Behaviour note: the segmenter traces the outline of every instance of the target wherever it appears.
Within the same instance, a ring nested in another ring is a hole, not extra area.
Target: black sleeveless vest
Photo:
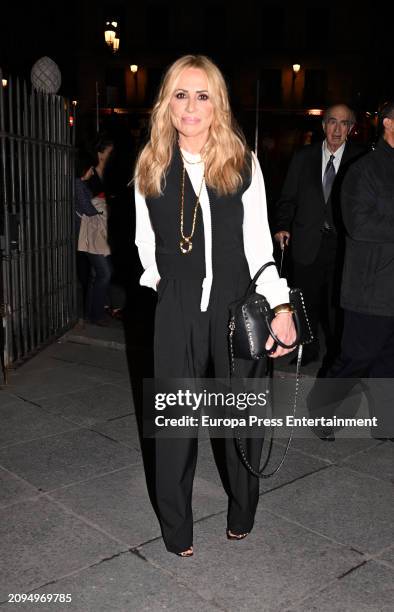
[[[181,279],[203,279],[205,275],[204,230],[201,208],[197,211],[195,231],[192,241],[193,247],[190,253],[182,255],[179,245],[181,239],[180,230],[180,205],[181,197],[182,161],[178,147],[176,147],[167,173],[163,194],[157,197],[146,197],[151,222],[156,238],[156,260],[159,273],[162,278]],[[242,196],[251,183],[250,165],[245,170],[243,183],[240,189],[232,194],[220,196],[212,189],[207,189],[210,203],[212,232],[212,260],[213,274],[218,273],[223,266],[228,267],[241,258],[245,259],[243,240],[243,209]],[[184,212],[184,235],[190,235],[196,196],[187,172],[185,177]]]

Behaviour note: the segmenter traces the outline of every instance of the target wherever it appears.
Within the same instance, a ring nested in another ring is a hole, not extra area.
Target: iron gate
[[[67,329],[76,320],[76,295],[74,219],[73,197],[74,193],[74,129],[69,126],[70,105],[63,97],[28,89],[27,84],[18,79],[3,81],[0,69],[0,264],[1,268],[0,291],[0,350],[4,379],[10,366],[24,359]]]

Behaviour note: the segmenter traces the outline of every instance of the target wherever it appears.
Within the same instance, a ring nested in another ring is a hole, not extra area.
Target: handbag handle
[[[247,297],[252,293],[253,293],[255,287],[258,279],[260,275],[264,272],[266,268],[270,266],[275,266],[276,268],[276,265],[274,261],[270,261],[263,265],[256,273],[250,282],[247,290],[246,293],[245,297]]]
[[[291,345],[287,345],[280,340],[272,330],[271,323],[268,319],[266,316],[266,322],[269,332],[271,336],[277,344],[283,348],[288,349],[294,348],[298,345],[301,336],[300,331],[300,326],[299,321],[298,314],[296,311],[292,313],[295,327],[296,331],[296,337],[295,341]],[[246,293],[246,297],[252,294],[255,288],[258,279],[263,272],[270,266],[276,266],[275,261],[271,261],[264,264],[256,273],[250,282]]]

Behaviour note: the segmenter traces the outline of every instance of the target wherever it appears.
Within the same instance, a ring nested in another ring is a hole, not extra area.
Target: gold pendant
[[[180,241],[180,249],[182,253],[182,254],[186,254],[190,252],[192,249],[192,243],[190,239],[191,238],[185,238]]]

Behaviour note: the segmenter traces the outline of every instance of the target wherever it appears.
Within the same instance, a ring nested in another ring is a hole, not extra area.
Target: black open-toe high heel
[[[193,548],[192,546],[187,549],[186,550],[176,554],[181,557],[184,558],[192,557],[194,553]]]
[[[245,538],[249,533],[250,532],[247,532],[242,534],[238,534],[234,533],[229,529],[226,530],[227,539],[230,540],[241,540]]]

